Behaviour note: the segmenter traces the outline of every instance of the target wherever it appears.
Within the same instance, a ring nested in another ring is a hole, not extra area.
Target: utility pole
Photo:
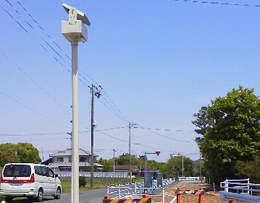
[[[129,170],[131,167],[131,129],[132,125],[130,121],[129,123]]]
[[[91,88],[90,86],[91,98],[91,188],[95,187],[94,186],[94,130],[95,126],[94,121],[94,96],[97,96],[95,97],[100,98],[101,94],[100,90],[97,88],[102,88],[101,86],[97,87],[92,84]]]
[[[182,177],[184,177],[184,156],[182,155],[181,154],[182,158]]]
[[[116,150],[114,149],[113,149],[113,172],[115,172],[115,154]]]
[[[130,182],[132,182],[132,176],[131,161],[131,128],[135,126],[136,124],[129,122],[129,127],[128,125],[129,129],[129,164],[130,178]]]

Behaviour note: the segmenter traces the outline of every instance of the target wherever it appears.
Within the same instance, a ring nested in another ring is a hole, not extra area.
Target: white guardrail
[[[250,183],[250,179],[228,179],[223,182],[220,183],[220,188],[224,190],[220,192],[219,196],[220,200],[227,202],[232,199],[233,199],[238,203],[242,202],[245,203],[260,203],[260,184]]]
[[[93,174],[95,178],[129,178],[129,173],[127,172],[94,172]],[[54,173],[58,174],[59,177],[71,177],[71,172],[69,171],[57,171]],[[79,176],[87,177],[91,177],[91,172],[84,172],[80,171],[79,174]]]
[[[178,180],[181,181],[195,181],[200,179],[200,177],[178,177]]]
[[[113,199],[127,198],[132,197],[137,198],[145,194],[149,194],[150,197],[161,197],[162,199],[162,203],[166,202],[165,201],[165,195],[169,195],[166,193],[165,192],[165,188],[170,184],[174,183],[174,180],[172,179],[166,179],[164,180],[163,181],[163,187],[157,187],[157,181],[155,180],[153,180],[152,187],[144,187],[144,183],[143,182],[139,182],[126,184],[121,184],[114,186],[108,186],[107,189],[107,196],[110,196],[112,200]]]

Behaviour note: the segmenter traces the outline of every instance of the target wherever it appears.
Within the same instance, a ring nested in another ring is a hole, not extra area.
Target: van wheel
[[[61,193],[61,189],[58,187],[54,196],[55,199],[60,199]]]
[[[43,199],[43,190],[41,189],[40,188],[36,197],[36,201],[39,202],[41,202]]]
[[[6,196],[5,199],[6,202],[11,202],[12,201],[12,197],[8,196]]]

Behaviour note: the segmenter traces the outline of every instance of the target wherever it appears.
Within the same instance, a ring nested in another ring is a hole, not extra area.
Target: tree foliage
[[[169,178],[173,177],[177,177],[182,176],[182,157],[180,156],[174,156],[167,161],[166,165],[162,166],[161,172],[164,174],[164,177]],[[184,176],[193,176],[195,175],[194,170],[195,165],[194,165],[192,160],[189,158],[184,156],[183,158],[184,162]]]
[[[237,162],[245,162],[252,161],[254,156],[260,153],[260,100],[254,93],[254,89],[244,89],[241,85],[238,90],[234,89],[224,97],[219,97],[212,101],[210,106],[207,107],[207,113],[206,115],[207,121],[211,121],[206,126],[206,129],[201,129],[205,127],[205,126],[199,126],[195,124],[202,122],[202,118],[197,117],[197,122],[193,123],[203,131],[196,131],[198,132],[203,132],[203,141],[199,143],[200,150],[205,160],[205,166],[212,181],[219,182],[227,178],[236,178],[241,176],[241,172],[236,168]]]
[[[198,134],[203,136],[197,137],[196,136],[195,140],[197,143],[199,147],[203,144],[204,135],[206,134],[207,130],[211,123],[209,118],[208,115],[208,107],[204,106],[203,105],[197,114],[196,112],[193,116],[197,119],[191,122],[197,127],[194,131]]]
[[[8,143],[4,144],[0,144],[0,166],[4,166],[7,163],[38,163],[42,160],[41,159],[39,156],[39,151],[35,148],[34,148],[32,144],[28,143],[19,143],[17,144]]]
[[[251,161],[246,162],[240,161],[236,164],[236,168],[243,177],[246,178],[250,177],[250,182],[259,183],[260,181],[260,155],[255,155],[253,160]]]
[[[112,172],[113,170],[113,159],[108,160],[104,159],[101,157],[100,158],[98,161],[99,164],[103,165],[102,171],[105,172]]]
[[[115,159],[117,165],[129,165],[129,154],[127,153],[125,154],[123,154],[116,158]],[[131,165],[140,165],[140,161],[137,157],[136,155],[131,155]]]

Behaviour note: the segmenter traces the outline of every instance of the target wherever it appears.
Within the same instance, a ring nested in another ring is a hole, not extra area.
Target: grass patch
[[[94,188],[92,189],[104,188],[108,186],[114,185],[123,184],[129,183],[129,179],[115,179],[111,178],[107,179],[101,178],[94,178]],[[67,193],[71,191],[71,179],[69,178],[60,178],[61,180],[62,187],[62,191],[63,193]],[[90,185],[91,181],[90,178],[86,178],[86,185],[83,187],[79,187],[80,191],[88,190],[91,189]]]

